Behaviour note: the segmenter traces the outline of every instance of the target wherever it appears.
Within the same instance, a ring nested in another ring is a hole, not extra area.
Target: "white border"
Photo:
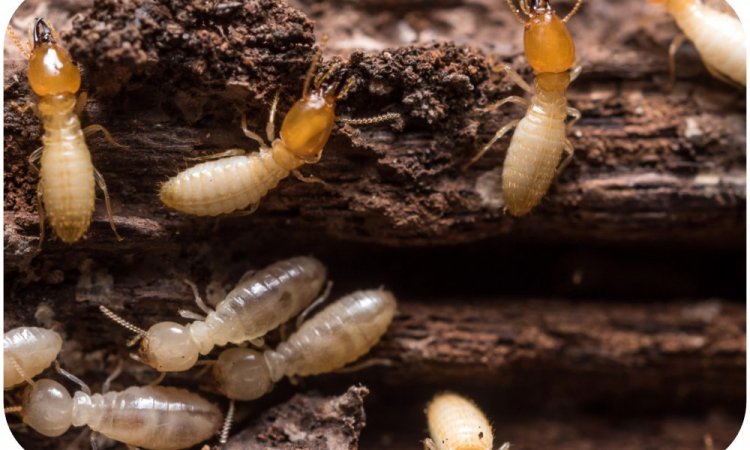
[[[742,426],[737,436],[727,450],[742,450],[750,448],[750,420],[748,420],[747,395],[750,390],[750,370],[748,370],[746,361],[746,404],[745,415]],[[745,28],[746,46],[750,38],[748,24],[750,24],[750,4],[745,0],[726,0],[735,10]],[[3,26],[3,33],[13,14],[23,0],[0,0],[0,22]],[[23,450],[11,433],[5,421],[0,426],[0,442],[2,449],[18,449]],[[750,288],[750,266],[746,278],[746,295]],[[4,73],[4,58],[0,55],[0,74]],[[4,127],[0,127],[0,141],[4,142]],[[750,309],[746,307],[747,314],[746,323],[750,323]],[[4,91],[0,90],[0,99],[4,106]],[[4,276],[0,282],[0,289],[4,292]],[[750,233],[746,231],[746,242],[750,242]],[[0,269],[4,269],[4,258],[0,262]],[[0,327],[3,323],[3,315],[0,313]],[[746,264],[749,254],[746,246]],[[0,307],[4,307],[4,302],[0,300]],[[4,196],[4,185],[0,190]],[[748,126],[745,130],[750,129],[750,120]],[[745,213],[750,212],[750,206]],[[645,0],[630,0],[634,1],[647,1]],[[604,0],[590,0],[594,1],[606,1]],[[0,122],[2,122],[2,116],[0,116]]]

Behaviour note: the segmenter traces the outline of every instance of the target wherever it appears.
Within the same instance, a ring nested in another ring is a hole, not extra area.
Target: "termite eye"
[[[282,124],[280,136],[287,150],[304,160],[316,159],[329,139],[335,118],[335,111],[334,98],[320,93],[313,93],[296,102],[288,112]]]
[[[66,50],[52,43],[42,43],[35,47],[29,60],[28,79],[32,89],[39,96],[66,94],[74,94],[79,90],[81,83],[81,75],[78,67],[74,64],[70,55]]]
[[[525,53],[530,66],[538,73],[560,73],[568,70],[575,64],[575,47],[572,38],[565,25],[553,11],[544,11],[533,15],[525,25],[524,30],[524,43]]]
[[[160,322],[150,328],[142,341],[139,353],[145,363],[162,372],[187,370],[194,366],[199,356],[199,348],[186,327],[173,322]]]

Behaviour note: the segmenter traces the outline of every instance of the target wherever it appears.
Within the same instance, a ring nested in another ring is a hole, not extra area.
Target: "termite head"
[[[51,27],[43,19],[37,18],[34,24],[32,32],[32,38],[33,48],[29,57],[28,79],[31,87],[35,94],[42,96],[65,94],[74,94],[80,89],[81,81],[81,73],[68,52],[56,43],[55,35]]]
[[[579,0],[571,11],[565,18],[561,19],[552,8],[548,0],[519,0],[522,12],[526,15],[526,19],[522,18],[521,13],[513,4],[513,0],[508,0],[511,9],[519,20],[524,23],[524,50],[530,66],[538,73],[559,73],[572,69],[576,59],[575,46],[566,24],[569,19],[580,7],[583,0]]]
[[[315,162],[320,158],[322,151],[330,136],[335,119],[335,103],[345,97],[353,84],[354,79],[350,79],[341,89],[339,82],[328,84],[327,82],[339,68],[335,66],[315,79],[310,90],[312,78],[319,63],[322,52],[322,47],[316,54],[305,78],[302,97],[294,104],[285,117],[280,130],[281,139],[288,151],[306,162]]]
[[[256,350],[245,348],[231,348],[222,352],[213,367],[213,374],[220,392],[231,399],[246,401],[257,399],[270,391],[273,387],[273,383],[269,369],[263,353]]]
[[[61,436],[71,427],[73,416],[73,401],[67,389],[58,382],[48,379],[39,379],[25,389],[23,394],[22,409],[23,422],[41,434],[51,437]]]
[[[194,366],[199,356],[199,347],[192,337],[188,328],[173,322],[161,322],[154,325],[143,335],[139,351],[139,356],[142,361],[160,372],[185,371]]]

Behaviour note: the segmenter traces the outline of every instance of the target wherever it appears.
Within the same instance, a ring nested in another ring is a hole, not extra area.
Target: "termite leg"
[[[43,202],[43,182],[39,181],[37,185],[37,205],[39,220],[40,235],[39,238],[38,249],[41,250],[45,237],[45,212]]]
[[[438,450],[438,448],[435,444],[433,440],[430,438],[426,438],[423,442],[423,449],[426,450]]]
[[[249,341],[250,345],[251,345],[259,349],[268,349],[268,348],[263,337],[259,337],[252,339]],[[286,341],[286,338],[282,339]]]
[[[219,153],[208,155],[193,157],[189,157],[185,159],[193,161],[203,161],[214,160],[229,157],[246,155],[246,151],[244,149],[234,148]]]
[[[533,88],[508,64],[494,65],[492,69],[494,72],[501,73],[508,76],[513,82],[524,90],[529,93],[534,93]]]
[[[326,301],[329,296],[333,286],[333,282],[329,280],[327,283],[325,288],[321,295],[316,299],[304,310],[300,313],[296,320],[296,327],[299,328],[310,313],[310,312],[314,310],[324,302]]]
[[[111,227],[118,241],[122,241],[124,239],[117,231],[113,215],[110,198],[104,177],[101,174],[97,169],[94,169],[95,178],[98,186],[103,191],[108,218]]]
[[[274,125],[276,110],[280,95],[281,90],[279,88],[275,95],[272,103],[268,122],[266,126],[266,133],[268,142],[272,142],[275,137],[275,123]]]
[[[39,173],[39,169],[37,165],[35,164],[40,160],[43,150],[44,146],[40,146],[40,147],[36,149],[32,152],[28,158],[28,162],[32,168],[35,172]]]
[[[82,91],[78,96],[74,110],[75,115],[80,117],[84,111],[86,105],[88,101],[88,95],[87,91]]]
[[[22,44],[19,38],[13,29],[11,25],[8,25],[7,29],[7,33],[13,42],[16,46],[22,53],[26,59],[30,59],[31,55],[32,48],[31,44],[31,40],[28,41],[25,48]]]
[[[67,378],[71,381],[80,386],[82,391],[88,395],[91,395],[91,391],[87,384],[77,377],[71,373],[61,368],[57,360],[55,360],[54,363],[55,370],[61,375]]]
[[[297,179],[305,183],[317,183],[325,186],[329,186],[325,181],[318,177],[312,175],[308,176],[303,175],[299,170],[293,170],[292,173]]]
[[[147,384],[147,386],[157,386],[163,381],[166,376],[167,373],[165,372],[160,372],[158,377],[156,378],[152,381]]]
[[[370,358],[355,364],[336,370],[335,373],[350,373],[358,371],[363,370],[370,367],[382,365],[383,366],[393,366],[394,362],[392,360],[384,358]]]
[[[198,307],[206,314],[210,314],[213,310],[205,304],[199,293],[198,289],[196,284],[191,281],[187,279],[183,279],[183,282],[187,284],[191,289],[194,296],[194,299]]]
[[[235,400],[230,400],[229,408],[221,431],[220,437],[220,441],[219,441],[222,446],[226,444],[230,433],[234,415],[235,409]]]
[[[570,74],[570,81],[571,83],[577,79],[580,75],[582,72],[583,66],[579,63],[571,69]]]
[[[123,145],[116,141],[105,127],[99,124],[95,124],[85,127],[83,130],[84,136],[88,137],[100,131],[104,136],[105,140],[112,145],[119,148],[123,149],[127,149],[129,147],[127,145]]]
[[[510,96],[498,101],[493,103],[481,109],[482,112],[489,112],[499,108],[505,104],[510,103],[514,103],[527,109],[530,103],[529,100],[519,96]]]
[[[183,318],[191,320],[195,320],[202,321],[206,319],[206,317],[204,316],[189,310],[183,309],[178,309],[178,314]]]
[[[704,59],[704,64],[709,73],[714,77],[723,82],[739,89],[745,89],[742,85],[729,78],[720,72],[713,66],[709,65]]]
[[[566,153],[566,155],[560,164],[556,172],[555,179],[562,173],[572,160],[574,152],[574,147],[570,140],[566,139],[564,146],[564,150]]]
[[[107,377],[102,385],[102,394],[107,393],[111,387],[111,383],[122,373],[123,360],[118,358],[118,363],[114,371]]]
[[[505,442],[497,449],[499,450],[510,450],[510,442]]]
[[[572,119],[568,122],[567,127],[568,131],[573,128],[576,123],[580,120],[582,115],[580,111],[577,109],[572,107],[568,107],[567,112],[568,116]]]
[[[257,271],[252,269],[247,271],[242,275],[237,284],[243,284],[253,276]]]
[[[686,40],[686,36],[680,32],[673,40],[670,45],[669,50],[669,79],[667,87],[668,90],[672,90],[675,84],[676,80],[676,55],[679,49],[684,43]]]
[[[504,135],[516,126],[519,122],[519,120],[513,120],[508,123],[499,130],[496,133],[490,141],[481,148],[479,152],[466,164],[464,165],[463,169],[465,170],[477,161],[483,157],[483,156],[497,140],[501,139]]]
[[[262,137],[248,128],[247,123],[247,117],[245,113],[243,113],[241,119],[241,126],[242,130],[246,137],[256,141],[260,146],[261,149],[269,147],[265,142]]]

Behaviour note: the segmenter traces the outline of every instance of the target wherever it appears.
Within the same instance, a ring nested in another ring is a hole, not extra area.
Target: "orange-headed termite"
[[[57,356],[62,346],[62,337],[56,332],[48,329],[35,327],[19,327],[4,333],[4,389],[12,388],[24,382],[31,383],[31,379],[50,366]]]
[[[324,82],[331,76],[335,68],[316,78],[310,91],[310,85],[321,55],[319,49],[307,73],[301,98],[291,108],[286,115],[282,124],[279,138],[275,138],[274,120],[279,93],[274,98],[266,130],[268,145],[258,133],[248,130],[246,116],[241,117],[244,135],[260,144],[260,152],[245,155],[245,150],[232,149],[211,157],[220,159],[201,163],[186,170],[171,178],[160,187],[160,198],[165,205],[180,212],[200,216],[215,216],[248,209],[251,213],[266,194],[291,173],[303,182],[322,182],[314,177],[305,177],[297,169],[303,165],[317,163],[330,136],[335,119],[335,103],[346,96],[355,81],[352,77],[337,94],[338,82],[326,87]],[[376,117],[343,120],[351,124],[369,124],[398,119],[400,114],[388,113]]]
[[[426,412],[430,436],[424,442],[424,448],[430,450],[492,450],[493,442],[493,433],[491,425],[485,416],[475,403],[457,394],[450,392],[436,394],[428,405]],[[509,443],[504,443],[499,450],[509,450]]]
[[[673,41],[669,50],[670,83],[674,83],[675,75],[675,56],[678,49],[684,42],[686,37],[692,41],[709,71],[720,80],[746,85],[746,57],[747,53],[743,28],[738,18],[713,8],[700,0],[648,0],[653,3],[662,4],[673,17],[684,34],[679,34]]]
[[[341,368],[365,354],[376,344],[387,330],[396,312],[396,300],[392,293],[383,289],[354,292],[336,301],[302,324],[300,328],[274,350],[259,351],[247,348],[234,348],[223,351],[214,365],[213,372],[220,391],[232,400],[250,400],[258,398],[270,391],[274,383],[283,377],[306,376],[330,372]]]
[[[118,240],[122,239],[117,232],[114,221],[108,192],[104,178],[93,166],[85,137],[96,132],[102,132],[107,140],[114,145],[120,146],[101,125],[92,125],[82,130],[78,114],[85,104],[86,94],[75,97],[81,85],[81,74],[68,52],[57,43],[56,35],[44,19],[36,19],[31,33],[33,45],[29,50],[25,49],[9,25],[8,33],[25,56],[29,59],[28,80],[32,90],[38,97],[38,112],[44,127],[43,145],[30,155],[29,162],[35,170],[36,163],[40,162],[37,202],[40,221],[40,247],[44,238],[46,214],[56,235],[65,243],[73,243],[80,239],[89,228],[94,208],[96,183],[102,189],[110,225]]]
[[[520,0],[521,9],[529,19],[523,20],[520,12],[512,5],[512,0],[507,0],[514,14],[524,24],[524,48],[529,63],[536,73],[534,88],[530,87],[521,76],[506,65],[497,66],[492,69],[507,74],[519,86],[532,95],[531,100],[516,96],[508,97],[485,109],[490,110],[508,103],[515,103],[527,107],[527,113],[522,119],[509,122],[499,130],[493,137],[472,159],[469,164],[481,158],[494,143],[515,127],[514,133],[505,158],[502,175],[503,198],[508,212],[516,217],[528,214],[541,200],[548,190],[556,174],[562,172],[572,158],[574,148],[566,136],[567,129],[573,126],[581,116],[579,111],[568,106],[566,98],[566,89],[579,73],[580,66],[571,72],[575,59],[575,46],[565,24],[580,7],[584,0],[578,0],[572,11],[563,19],[558,18],[547,0],[534,0],[534,6],[529,6],[529,0]],[[573,119],[566,125],[565,120],[569,116]],[[562,152],[568,153],[561,163]]]
[[[145,331],[127,322],[105,307],[99,306],[102,312],[117,323],[136,333],[141,340],[139,356],[142,361],[161,372],[184,371],[194,366],[200,354],[206,355],[215,346],[222,346],[228,343],[241,343],[259,338],[301,312],[316,298],[326,280],[326,267],[313,257],[295,257],[274,264],[253,274],[240,282],[216,307],[214,311],[207,311],[207,316],[201,320],[197,320],[185,326],[174,322],[160,322]]]

